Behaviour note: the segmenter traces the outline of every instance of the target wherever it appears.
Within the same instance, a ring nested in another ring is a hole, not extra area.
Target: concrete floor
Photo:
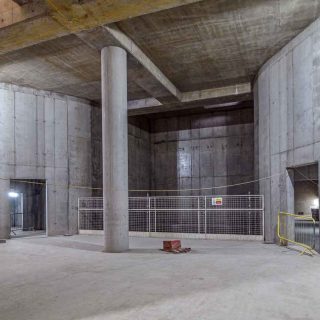
[[[319,303],[320,261],[319,257],[300,256],[295,252],[273,245],[268,245],[255,242],[183,240],[183,246],[193,248],[192,253],[176,255],[163,253],[157,249],[161,246],[161,239],[130,238],[131,251],[123,254],[109,254],[101,252],[103,239],[97,236],[54,237],[48,238],[39,236],[30,238],[17,238],[0,245],[0,319],[6,320],[73,319],[77,320],[102,319],[202,319],[238,319],[286,319],[319,319]]]
[[[41,235],[45,235],[46,233],[46,231],[44,230],[33,230],[29,231],[17,230],[12,230],[10,236],[12,237],[10,238],[25,237],[32,237]]]

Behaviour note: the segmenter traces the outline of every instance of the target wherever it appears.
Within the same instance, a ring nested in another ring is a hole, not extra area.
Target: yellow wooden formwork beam
[[[185,5],[202,1],[204,0],[120,0],[85,0],[81,1],[67,0],[46,0],[54,18],[74,31],[79,31],[94,28],[98,26],[120,21],[135,17]]]
[[[29,19],[5,27],[0,29],[0,54],[2,54],[69,34],[91,29],[104,25],[135,17],[189,4],[202,1],[204,0],[105,0],[85,0],[81,1],[69,0],[42,0],[46,9],[40,14]]]

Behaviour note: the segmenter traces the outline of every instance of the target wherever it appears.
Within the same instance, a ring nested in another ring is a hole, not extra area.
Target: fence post
[[[155,197],[154,199],[154,206],[155,220],[155,224],[154,222],[155,228],[155,232],[157,232],[157,210],[156,212],[157,202]]]
[[[148,231],[150,234],[151,230],[151,198],[149,197],[149,193],[147,197],[148,197]]]
[[[204,196],[205,204],[205,238],[207,234],[207,196]]]
[[[249,235],[251,235],[251,210],[249,210]],[[249,209],[251,209],[251,196],[250,198],[251,193],[249,190],[249,200],[248,198],[249,202]]]
[[[80,198],[78,198],[78,234],[80,234]]]
[[[200,230],[201,232],[200,227],[200,196],[198,196],[198,212],[197,210],[198,216],[198,232],[200,235]]]
[[[264,218],[265,214],[264,199],[264,195],[260,195],[261,201],[261,206],[260,206],[262,209],[262,230],[263,242],[265,239],[265,220],[264,222],[265,216]]]

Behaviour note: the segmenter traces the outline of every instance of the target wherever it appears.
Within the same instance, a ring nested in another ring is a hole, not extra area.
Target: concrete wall
[[[151,161],[150,142],[149,123],[147,119],[139,117],[141,118],[129,118],[128,129],[128,151],[129,155],[128,159],[129,173],[129,190],[149,190],[151,186],[150,182],[151,172]],[[102,132],[101,107],[93,107],[91,114],[92,142],[91,146],[92,158],[92,184],[94,188],[93,193],[94,196],[102,196]],[[134,192],[130,191],[129,196],[143,196],[147,194],[147,192]]]
[[[148,120],[144,118],[129,118],[128,133],[128,142],[129,164],[129,190],[146,190],[150,190],[151,186],[151,167],[152,163],[151,148],[151,136],[149,132],[150,129]],[[135,196],[145,196],[149,192],[142,191],[134,192],[130,191],[128,195]]]
[[[232,194],[246,194],[254,192],[254,185],[250,184],[226,188],[210,189],[214,187],[230,185],[253,180],[254,170],[253,112],[252,108],[239,110],[207,112],[208,113],[157,119],[151,121],[152,183],[152,189],[193,189],[210,188],[206,190],[199,190],[176,193],[160,193],[164,195]]]
[[[91,110],[90,104],[86,101],[41,91],[4,84],[0,84],[0,178],[5,179],[46,179],[48,185],[47,196],[48,208],[47,231],[51,235],[77,232],[77,197],[82,196],[91,196],[91,190],[67,186],[91,186],[91,130],[90,126]],[[7,193],[10,187],[9,180],[1,180],[0,189],[0,239],[8,229],[6,216],[9,212]]]
[[[319,19],[293,40],[261,68],[254,85],[255,107],[256,118],[255,125],[256,140],[258,145],[256,152],[256,158],[257,176],[261,178],[272,176],[272,178],[260,182],[260,191],[265,197],[265,233],[266,241],[271,242],[276,241],[276,218],[279,210],[294,211],[294,199],[292,179],[286,172],[286,168],[318,162],[320,157],[320,47],[320,21]]]
[[[97,189],[92,189],[92,195],[102,197],[102,188],[103,182],[102,169],[102,118],[101,107],[93,107],[91,110],[91,141],[92,167],[91,172],[92,170],[92,187]]]
[[[159,193],[149,192],[150,195],[187,195],[210,194],[243,194],[254,193],[254,185],[250,184],[215,190],[210,188],[216,186],[222,186],[249,181],[253,180],[254,175],[253,168],[254,161],[253,156],[254,143],[253,138],[253,108],[230,111],[218,111],[186,116],[179,116],[148,119],[141,117],[130,117],[128,126],[129,168],[129,190],[143,190],[192,189],[209,188],[209,190],[176,193],[170,192],[163,192]],[[101,129],[101,108],[92,108],[92,159],[93,187],[102,188]],[[146,191],[135,192],[131,191],[130,196],[146,196]],[[101,196],[101,190],[94,190],[94,195]]]

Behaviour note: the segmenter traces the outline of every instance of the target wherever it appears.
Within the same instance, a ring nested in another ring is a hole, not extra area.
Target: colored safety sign
[[[212,205],[215,206],[222,206],[223,204],[223,199],[222,197],[218,197],[216,198],[212,198]]]

